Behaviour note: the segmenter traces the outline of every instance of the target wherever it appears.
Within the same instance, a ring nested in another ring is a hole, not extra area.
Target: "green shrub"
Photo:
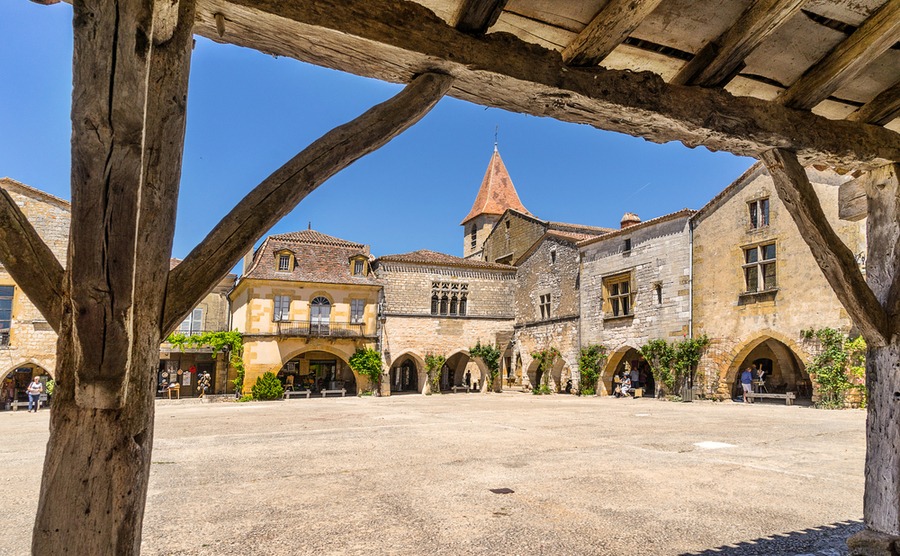
[[[578,365],[580,374],[579,395],[588,396],[595,394],[598,381],[603,366],[607,358],[607,347],[594,344],[581,349]]]
[[[255,385],[251,389],[253,399],[258,400],[273,400],[283,398],[284,390],[281,383],[278,379],[275,374],[271,372],[267,372],[262,376],[257,378]]]
[[[426,355],[425,358],[426,370],[428,377],[428,379],[431,383],[431,389],[432,393],[440,393],[440,382],[441,370],[446,361],[445,357],[441,355]]]
[[[370,348],[365,349],[357,349],[355,353],[349,358],[349,366],[357,373],[368,378],[369,382],[369,391],[377,395],[379,391],[380,387],[383,370],[380,352]]]
[[[831,328],[825,328],[817,330],[800,331],[804,339],[818,341],[822,349],[807,367],[807,371],[817,384],[819,397],[817,407],[827,409],[839,409],[844,407],[847,401],[846,397],[849,392],[855,390],[860,394],[860,407],[865,407],[867,400],[864,377],[866,344],[860,336],[852,340],[839,331]]]
[[[484,363],[488,369],[490,382],[489,384],[491,388],[499,373],[499,361],[501,354],[500,350],[495,346],[488,344],[482,345],[479,339],[474,347],[471,347],[469,351],[470,356],[474,358],[480,358]]]
[[[236,401],[241,402],[248,402],[253,401],[254,397],[250,394],[244,394]]]

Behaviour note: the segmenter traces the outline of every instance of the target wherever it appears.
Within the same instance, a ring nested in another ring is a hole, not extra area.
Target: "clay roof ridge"
[[[284,241],[298,243],[315,244],[328,245],[338,247],[357,248],[355,249],[365,250],[365,244],[353,242],[325,234],[314,230],[309,229],[279,234],[275,234],[268,237],[276,241]]]
[[[39,197],[43,197],[47,199],[62,205],[68,210],[71,211],[71,202],[61,198],[36,188],[9,177],[0,177],[0,185],[10,184],[21,188],[35,194]]]
[[[499,263],[494,263],[476,259],[468,259],[431,250],[424,249],[414,251],[405,253],[384,255],[377,258],[377,261],[410,263],[413,264],[426,264],[467,267],[502,270],[514,270],[511,266]]]
[[[581,247],[606,240],[613,237],[618,237],[648,227],[685,216],[690,218],[698,212],[694,209],[684,208],[677,211],[659,216],[625,228],[612,231],[606,234],[583,240],[577,244]]]
[[[551,229],[566,228],[570,228],[574,230],[584,230],[589,233],[606,233],[618,230],[615,228],[605,227],[568,223],[552,221],[547,222]]]
[[[510,176],[498,152],[496,148],[492,155],[478,192],[468,215],[462,220],[461,226],[482,214],[501,215],[509,208],[516,209],[526,214],[530,214],[519,198]]]

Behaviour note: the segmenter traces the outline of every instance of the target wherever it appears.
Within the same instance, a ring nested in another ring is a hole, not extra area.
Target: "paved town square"
[[[688,403],[506,392],[499,394],[404,395],[241,403],[157,402],[155,442],[143,538],[144,555],[382,555],[607,555],[652,555],[846,554],[845,538],[861,528],[865,442],[863,410],[823,411],[801,406],[702,402]],[[4,510],[0,519],[0,555],[28,554],[50,413],[0,412],[0,473]]]

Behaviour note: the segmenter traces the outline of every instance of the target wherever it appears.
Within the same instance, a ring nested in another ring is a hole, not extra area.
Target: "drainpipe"
[[[692,218],[688,219],[689,235],[689,329],[688,334],[689,338],[693,339],[693,239],[694,223]]]

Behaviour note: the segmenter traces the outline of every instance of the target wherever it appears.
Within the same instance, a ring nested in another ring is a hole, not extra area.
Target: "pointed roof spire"
[[[474,203],[469,213],[460,224],[462,225],[482,214],[497,215],[502,215],[506,210],[511,208],[527,214],[531,214],[521,202],[495,144],[495,148]]]

